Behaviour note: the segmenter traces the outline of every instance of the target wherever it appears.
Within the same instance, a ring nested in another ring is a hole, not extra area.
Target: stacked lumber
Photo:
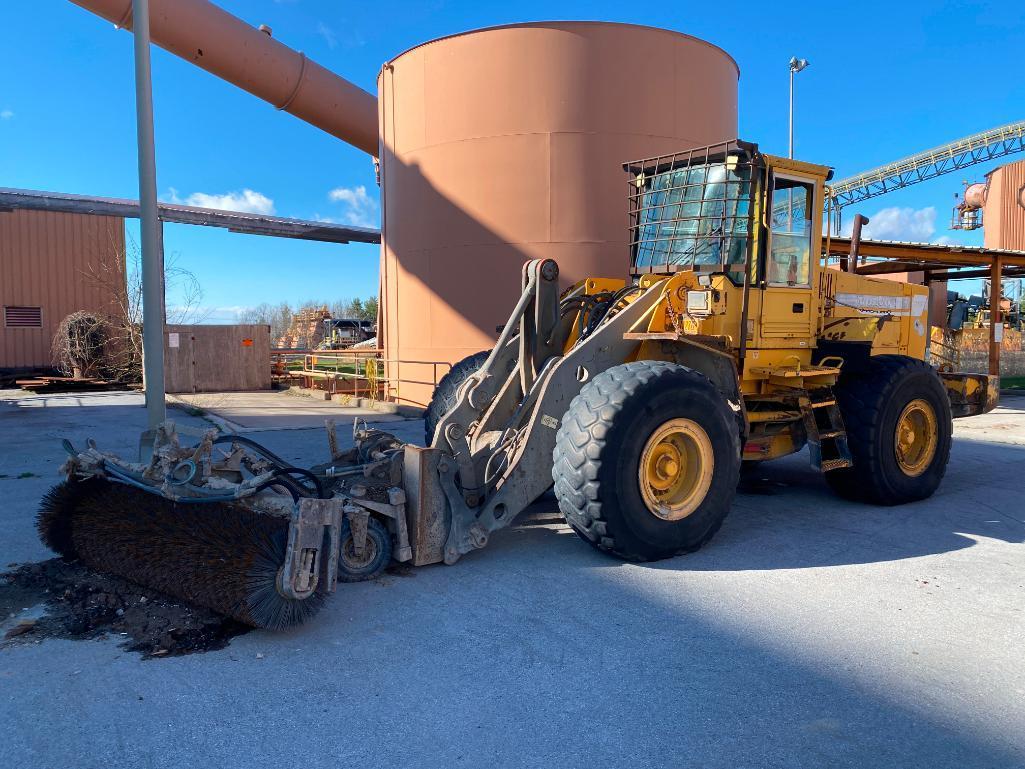
[[[326,328],[324,321],[329,319],[333,316],[326,306],[321,308],[308,308],[294,314],[288,330],[279,339],[276,347],[287,349],[314,349],[324,340]]]

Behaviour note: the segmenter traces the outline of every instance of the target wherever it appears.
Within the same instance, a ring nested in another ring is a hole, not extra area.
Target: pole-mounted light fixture
[[[791,72],[800,72],[808,66],[810,62],[806,59],[799,59],[795,57],[792,57],[789,62],[789,67]]]
[[[790,80],[789,103],[789,145],[788,157],[792,159],[794,155],[794,75],[808,67],[810,63],[807,59],[799,59],[796,57],[791,57],[789,64]]]

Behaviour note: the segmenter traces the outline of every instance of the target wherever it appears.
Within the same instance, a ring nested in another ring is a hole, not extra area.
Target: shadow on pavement
[[[768,570],[883,562],[950,552],[975,545],[975,537],[987,537],[1011,543],[1025,543],[1025,516],[1021,504],[1020,479],[1011,477],[1007,466],[1017,464],[1025,471],[1025,446],[955,440],[951,461],[943,483],[932,498],[904,506],[882,507],[847,501],[833,494],[817,471],[809,466],[806,452],[758,466],[756,481],[743,485],[721,530],[700,552],[644,565],[656,569],[718,571]],[[517,523],[527,525],[563,522],[553,495],[548,494],[526,511]],[[620,563],[609,556],[609,566]]]

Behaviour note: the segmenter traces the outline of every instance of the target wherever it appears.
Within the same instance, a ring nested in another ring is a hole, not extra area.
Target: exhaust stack
[[[255,28],[206,0],[151,0],[151,38],[157,45],[293,115],[374,156],[378,155],[378,110],[376,97],[271,37],[270,31]],[[106,19],[121,28],[132,29],[131,0],[70,0],[76,4]]]

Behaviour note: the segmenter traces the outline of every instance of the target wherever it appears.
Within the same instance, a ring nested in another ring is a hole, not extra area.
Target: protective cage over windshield
[[[742,283],[754,229],[754,181],[761,164],[756,145],[739,141],[731,141],[628,163],[624,167],[629,174],[630,236],[632,274],[636,276],[647,273],[665,274],[691,270],[703,273],[727,273],[736,284]]]

